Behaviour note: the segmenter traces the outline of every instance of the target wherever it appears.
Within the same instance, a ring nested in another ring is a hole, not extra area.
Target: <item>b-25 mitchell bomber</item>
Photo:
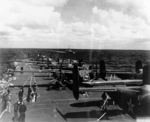
[[[80,82],[79,77],[79,73],[77,65],[75,65],[73,69],[73,94],[76,100],[80,99],[79,98],[79,93],[82,92],[103,92],[102,97],[104,101],[103,105],[100,107],[104,109],[108,108],[106,107],[108,99],[109,98],[113,100],[115,104],[122,108],[129,113],[130,113],[133,115],[136,113],[141,113],[145,116],[150,116],[150,93],[150,65],[145,65],[143,69],[143,76],[141,80],[140,79],[126,80],[108,81],[99,81],[99,80],[91,82],[86,82],[84,83],[92,86],[87,88],[83,87],[79,87]],[[132,82],[132,83],[131,87],[130,85],[127,86],[126,84],[130,83],[128,82]],[[106,113],[107,112],[103,113],[106,114]]]

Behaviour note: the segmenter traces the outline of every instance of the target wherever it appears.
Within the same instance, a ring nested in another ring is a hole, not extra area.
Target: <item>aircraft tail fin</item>
[[[99,70],[100,73],[100,77],[103,79],[105,79],[106,75],[106,70],[105,61],[104,60],[100,60],[100,63],[99,61],[100,69],[99,67],[100,71]],[[143,69],[142,65],[142,61],[141,60],[137,60],[139,61],[136,61],[135,66],[136,73],[140,73],[142,71],[139,71]],[[120,70],[120,72],[121,72],[121,71]]]
[[[103,79],[105,79],[106,75],[106,70],[105,61],[104,60],[100,60],[99,64],[100,66],[100,72],[99,70],[100,74],[100,77]]]
[[[150,83],[150,64],[146,65],[145,65],[143,69],[143,85],[149,85]]]
[[[139,73],[139,70],[144,68],[142,66],[142,62],[143,61],[139,60],[137,62],[136,60],[135,69],[136,73]]]

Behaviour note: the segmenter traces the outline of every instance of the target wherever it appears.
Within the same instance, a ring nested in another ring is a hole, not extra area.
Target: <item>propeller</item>
[[[79,73],[77,64],[75,64],[73,68],[73,94],[75,99],[78,100],[79,98]]]
[[[106,71],[105,62],[104,60],[100,60],[100,75],[102,79],[105,79],[106,75]]]

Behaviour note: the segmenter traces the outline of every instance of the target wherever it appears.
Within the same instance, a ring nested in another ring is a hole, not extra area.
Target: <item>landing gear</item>
[[[104,100],[102,107],[101,105],[100,110],[106,110],[106,108],[108,101],[108,95],[104,92],[102,95],[102,96],[103,102]]]
[[[101,111],[105,112],[96,120],[99,121],[105,116],[106,116],[107,112],[107,108],[106,107],[108,102],[108,98],[109,98],[107,94],[104,92],[102,95],[102,97],[103,101],[104,101],[102,106],[100,107],[100,111]]]

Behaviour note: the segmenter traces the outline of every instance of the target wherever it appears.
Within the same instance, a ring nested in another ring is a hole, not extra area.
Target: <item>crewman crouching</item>
[[[21,68],[21,73],[23,73],[23,65]]]

